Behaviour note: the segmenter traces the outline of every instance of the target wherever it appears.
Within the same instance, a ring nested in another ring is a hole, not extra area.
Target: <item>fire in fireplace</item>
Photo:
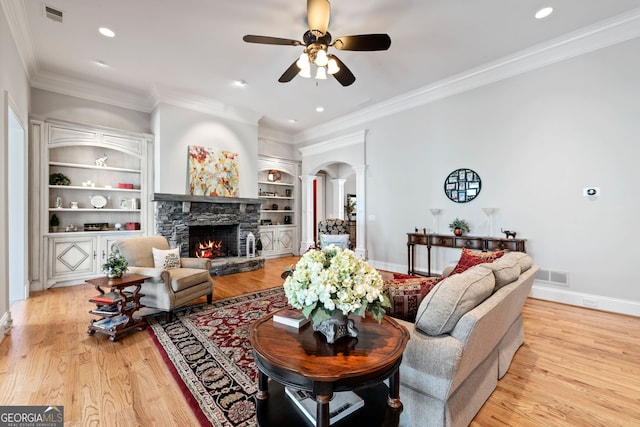
[[[230,225],[200,225],[188,227],[189,235],[189,257],[210,258],[233,256],[238,256],[238,224],[232,224]]]
[[[216,241],[212,240],[206,240],[208,241],[198,242],[196,246],[194,255],[198,258],[214,258],[219,257],[221,253],[222,241],[220,240]]]

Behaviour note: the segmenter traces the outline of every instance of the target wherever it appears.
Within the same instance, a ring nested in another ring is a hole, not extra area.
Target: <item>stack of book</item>
[[[330,425],[338,421],[351,414],[358,409],[364,407],[364,400],[355,393],[351,391],[334,393],[332,398],[329,403],[330,421]],[[317,425],[316,418],[317,404],[310,392],[286,387],[285,391],[301,412],[316,426]]]
[[[105,304],[113,304],[123,300],[122,296],[116,292],[107,293],[95,296],[91,300],[91,302]],[[129,292],[124,292],[125,296],[128,297],[133,294]]]
[[[118,302],[113,304],[101,304],[96,308],[90,311],[93,314],[99,315],[106,316],[114,315],[119,313]],[[131,301],[127,302],[122,311],[125,312],[134,309],[136,306],[135,302]]]
[[[99,328],[110,331],[114,331],[118,326],[123,325],[127,323],[129,318],[125,315],[118,316],[106,318],[93,322],[92,325]]]
[[[299,328],[307,324],[309,321],[299,310],[286,309],[276,312],[273,317],[273,321],[290,327]]]

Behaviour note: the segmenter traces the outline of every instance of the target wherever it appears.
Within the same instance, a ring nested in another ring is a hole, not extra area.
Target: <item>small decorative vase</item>
[[[463,234],[463,230],[459,228],[455,228],[453,231],[455,236],[462,236]]]
[[[322,333],[326,338],[328,343],[332,344],[337,340],[344,337],[357,337],[358,330],[355,326],[354,321],[350,319],[340,311],[339,311],[331,318],[318,323],[313,322],[313,330]]]
[[[112,279],[118,279],[122,277],[123,275],[123,273],[122,272],[118,273],[108,272],[107,274],[107,278]]]

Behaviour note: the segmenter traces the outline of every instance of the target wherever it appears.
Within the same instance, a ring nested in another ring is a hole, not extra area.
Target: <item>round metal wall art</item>
[[[459,203],[464,203],[469,202],[477,197],[481,190],[482,185],[479,175],[471,169],[462,168],[452,171],[445,180],[444,185],[444,191],[447,197],[454,202]]]

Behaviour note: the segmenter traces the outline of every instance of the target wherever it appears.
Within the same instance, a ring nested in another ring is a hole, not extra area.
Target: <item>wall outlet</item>
[[[583,298],[583,305],[584,307],[593,308],[598,308],[598,302],[596,299],[590,298]]]

